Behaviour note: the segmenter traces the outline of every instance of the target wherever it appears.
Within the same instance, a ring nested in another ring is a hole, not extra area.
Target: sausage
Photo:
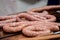
[[[2,27],[6,24],[13,23],[14,22],[18,22],[18,17],[15,18],[3,20],[0,21],[0,27]],[[20,19],[19,21],[21,21]]]
[[[21,31],[21,28],[22,30],[25,26],[26,27],[30,25],[33,25],[33,23],[37,23],[37,21],[30,22],[26,21],[21,21],[23,22],[16,22],[3,24],[0,24],[0,26],[3,26],[3,30],[6,32],[10,32],[9,33]]]
[[[36,25],[32,26],[29,26],[23,29],[22,31],[24,35],[32,37],[36,36],[40,35],[38,36],[48,35],[50,32],[50,30],[43,28],[40,27]]]
[[[27,36],[31,36],[32,37],[40,35],[39,36],[47,35],[51,33],[54,34],[51,32],[55,31],[59,31],[59,28],[57,24],[52,22],[48,22],[44,23],[44,21],[42,25],[42,23],[36,23],[33,25],[31,25],[22,29],[23,34]]]
[[[34,15],[38,15],[43,16],[48,14],[48,12],[47,11],[39,12],[41,13],[31,11],[27,11],[28,14]]]
[[[0,23],[4,23],[15,22],[17,21],[16,17],[15,19],[10,19],[2,21],[0,21]]]
[[[47,18],[46,19],[46,21],[52,21],[50,22],[56,21],[56,17],[53,15],[47,15],[43,17]]]
[[[40,12],[46,10],[58,9],[60,9],[60,5],[51,5],[53,6],[49,5],[51,6],[46,6],[38,8],[35,8],[28,11],[31,11],[36,12]]]
[[[22,13],[17,16],[20,18],[25,18],[30,21],[37,21],[41,20],[33,16],[26,13]]]
[[[59,27],[59,25],[53,22],[40,21],[21,21],[23,22],[18,22],[8,23],[3,25],[3,30],[6,32],[13,33],[11,32],[16,32],[20,31],[26,27],[28,27],[32,25],[33,25],[33,28],[36,24],[37,26],[35,28],[37,27],[38,29],[40,26],[41,29],[41,27],[44,28],[54,31],[60,30],[59,29],[58,25]],[[44,27],[42,27],[42,26],[43,26]],[[45,26],[46,26],[46,27],[45,28]],[[31,26],[31,28],[32,28],[32,27]],[[39,26],[39,27],[38,27],[38,26]]]
[[[16,15],[10,15],[8,16],[0,16],[0,20],[10,19],[15,18],[18,16]]]
[[[48,30],[49,29],[52,31],[59,31],[59,27],[60,25],[57,24],[59,23],[53,23],[55,22],[47,23],[49,22],[45,23],[45,24]]]
[[[2,27],[7,24],[14,25],[12,24],[18,25],[18,24],[22,25],[27,24],[32,24],[33,22],[32,23],[27,21],[22,21],[20,22],[12,22],[4,23],[0,23],[0,27]],[[7,30],[8,30],[8,29],[7,28]]]
[[[29,25],[31,25],[31,23],[27,22],[16,22],[12,23],[8,23],[3,25],[3,30],[6,32],[11,33],[20,31],[25,27]]]
[[[56,17],[52,15],[48,14],[48,12],[47,11],[43,11],[42,13],[30,12],[30,14],[31,14],[35,17],[43,20],[50,21],[56,21]]]
[[[3,30],[6,32],[12,33],[15,32],[21,31],[21,29],[25,26],[18,24],[20,23],[9,23],[11,24],[6,24],[3,26]]]
[[[3,29],[6,32],[12,33],[12,32],[18,32],[18,31],[21,31],[21,30],[23,26],[16,25],[14,26],[13,25],[12,26],[9,24],[4,25]],[[13,24],[13,23],[12,23]]]

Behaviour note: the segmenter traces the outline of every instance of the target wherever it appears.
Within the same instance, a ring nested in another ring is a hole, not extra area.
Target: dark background
[[[59,2],[60,0],[48,0],[48,4],[46,5],[59,5]]]

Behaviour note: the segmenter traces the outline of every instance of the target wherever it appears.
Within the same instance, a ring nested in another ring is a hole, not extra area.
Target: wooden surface
[[[36,37],[28,37],[24,36],[21,32],[20,34],[18,34],[14,36],[7,37],[3,39],[0,39],[1,40],[46,40],[54,38],[60,38],[60,34],[56,35],[52,35],[44,36],[38,37],[40,36]],[[11,34],[3,33],[3,31],[0,31],[0,37],[7,36],[5,35],[9,35]]]

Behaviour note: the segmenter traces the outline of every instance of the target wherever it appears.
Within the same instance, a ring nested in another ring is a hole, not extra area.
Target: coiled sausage
[[[34,25],[35,26],[29,26],[23,29],[22,31],[24,35],[28,36],[32,36],[32,37],[40,35],[38,36],[41,36],[46,35],[50,33],[50,30],[43,28],[42,28],[38,26]]]

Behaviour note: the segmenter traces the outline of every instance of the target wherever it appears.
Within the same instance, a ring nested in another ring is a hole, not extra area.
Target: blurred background
[[[28,10],[33,8],[45,6],[47,5],[47,1],[49,0],[0,0],[0,15],[4,15],[2,16],[6,15],[19,12]]]
[[[60,0],[0,0],[0,17],[2,14],[2,16],[14,13],[25,11],[30,9],[40,7],[48,5],[59,5],[60,4]]]

